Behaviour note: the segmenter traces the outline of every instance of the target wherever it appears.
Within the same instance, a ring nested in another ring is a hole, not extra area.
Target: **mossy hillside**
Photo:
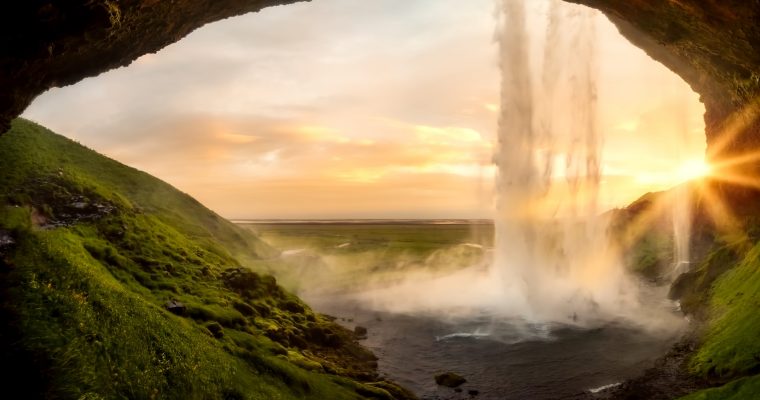
[[[691,365],[694,372],[709,378],[726,379],[756,373],[760,368],[760,313],[757,312],[760,305],[760,242],[747,253],[737,266],[724,273],[712,286],[709,303],[709,325],[702,344]]]
[[[114,161],[29,121],[18,119],[13,122],[11,134],[3,138],[3,147],[0,151],[0,185],[8,202],[26,202],[30,194],[46,190],[45,186],[55,186],[59,178],[63,178],[64,187],[58,191],[81,192],[86,195],[94,195],[108,200],[119,206],[147,213],[180,230],[202,244],[214,247],[236,257],[255,255],[267,258],[275,254],[269,246],[208,209],[188,195],[180,192],[170,185],[143,172]],[[224,242],[224,249],[219,249],[214,242]]]
[[[233,226],[162,182],[89,151],[32,123],[19,119],[0,141],[0,185],[3,195],[0,207],[0,230],[13,235],[15,245],[1,248],[2,257],[3,335],[7,390],[33,398],[259,398],[263,399],[294,398],[332,399],[370,397],[387,398],[409,396],[390,383],[376,381],[373,356],[354,342],[352,334],[313,312],[297,298],[281,289],[272,278],[241,268],[233,255],[252,243],[257,251],[268,250],[252,235]],[[162,307],[167,300],[179,300],[187,306],[184,315],[173,315]],[[19,387],[17,378],[37,375],[38,385]]]
[[[754,376],[735,380],[723,386],[700,391],[681,398],[680,400],[747,400],[760,398],[760,376]]]
[[[683,308],[703,321],[700,343],[688,366],[691,372],[709,382],[713,382],[717,387],[696,392],[682,399],[695,400],[749,399],[760,398],[760,343],[760,315],[757,311],[760,304],[760,243],[753,234],[740,241],[724,239],[718,241],[715,249],[695,271],[681,277],[674,285],[674,290],[679,290]]]

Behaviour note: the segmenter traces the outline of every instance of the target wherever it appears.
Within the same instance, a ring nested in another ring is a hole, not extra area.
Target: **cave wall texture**
[[[0,3],[0,69],[0,133],[8,128],[10,120],[20,114],[36,96],[49,88],[68,85],[110,69],[126,65],[143,54],[154,52],[180,39],[196,28],[210,22],[276,5],[293,3],[298,0],[11,0]],[[629,40],[679,75],[700,95],[705,107],[706,136],[711,157],[716,158],[747,152],[760,145],[760,125],[757,115],[760,78],[760,0],[564,0],[594,7],[605,13]]]

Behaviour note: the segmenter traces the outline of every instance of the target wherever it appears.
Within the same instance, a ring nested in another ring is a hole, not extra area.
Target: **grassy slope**
[[[671,287],[671,295],[679,299],[683,310],[699,321],[703,327],[702,336],[696,353],[692,356],[688,366],[691,372],[718,386],[710,389],[699,391],[683,398],[688,400],[753,399],[760,396],[760,357],[760,272],[760,244],[756,227],[760,225],[752,218],[746,217],[745,230],[741,235],[716,234],[716,229],[703,221],[691,234],[699,237],[696,246],[712,247],[704,256],[702,262],[694,271],[680,276]],[[654,279],[663,273],[662,265],[671,266],[672,239],[666,236],[670,233],[670,221],[665,218],[653,222],[652,226],[628,249],[629,258],[628,263],[634,271]],[[660,197],[668,193],[653,193],[644,196],[616,215],[617,228],[622,232],[638,214],[645,212]],[[747,215],[757,215],[755,210]]]
[[[26,397],[65,398],[286,399],[293,398],[334,399],[401,397],[403,393],[386,382],[373,383],[372,356],[355,344],[350,333],[311,311],[302,302],[275,285],[273,279],[235,268],[240,258],[255,262],[273,251],[254,236],[238,228],[161,181],[92,152],[31,122],[16,120],[10,132],[0,138],[0,229],[13,236],[17,244],[2,251],[0,263],[3,328],[0,332],[2,344],[4,391]],[[173,298],[187,304],[186,316],[176,316],[164,310],[163,304]],[[35,376],[37,385],[21,384]],[[71,204],[84,203],[84,211]]]
[[[689,400],[706,399],[743,399],[760,398],[760,376],[756,375],[760,369],[760,305],[760,242],[753,247],[735,267],[726,272],[717,279],[710,290],[708,301],[708,312],[709,318],[706,331],[700,346],[690,365],[693,372],[711,380],[721,381],[732,380],[726,385],[693,394],[684,398]]]

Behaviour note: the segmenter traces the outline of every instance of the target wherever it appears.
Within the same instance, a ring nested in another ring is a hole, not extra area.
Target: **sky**
[[[317,0],[272,8],[210,24],[155,54],[146,55],[127,66],[64,88],[55,88],[38,97],[23,116],[122,162],[163,179],[227,218],[489,218],[493,213],[494,151],[496,138],[500,80],[493,0]],[[604,136],[603,179],[600,199],[605,208],[622,206],[649,191],[666,189],[682,181],[689,172],[684,166],[700,162],[704,152],[703,108],[694,92],[677,76],[626,41],[601,14],[596,21],[598,40],[599,127]],[[545,30],[546,1],[529,1],[529,34],[539,39]],[[534,52],[544,51],[535,39]]]

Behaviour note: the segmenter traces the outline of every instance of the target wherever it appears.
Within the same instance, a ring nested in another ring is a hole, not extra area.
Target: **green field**
[[[443,273],[487,262],[489,255],[487,250],[493,246],[493,225],[486,223],[431,224],[421,221],[417,223],[267,223],[263,224],[245,223],[240,225],[251,231],[271,246],[284,252],[278,269],[272,271],[286,286],[294,290],[312,290],[339,291],[349,288],[358,289],[369,282],[370,274],[373,283],[391,282],[414,270],[424,269],[436,273]]]

